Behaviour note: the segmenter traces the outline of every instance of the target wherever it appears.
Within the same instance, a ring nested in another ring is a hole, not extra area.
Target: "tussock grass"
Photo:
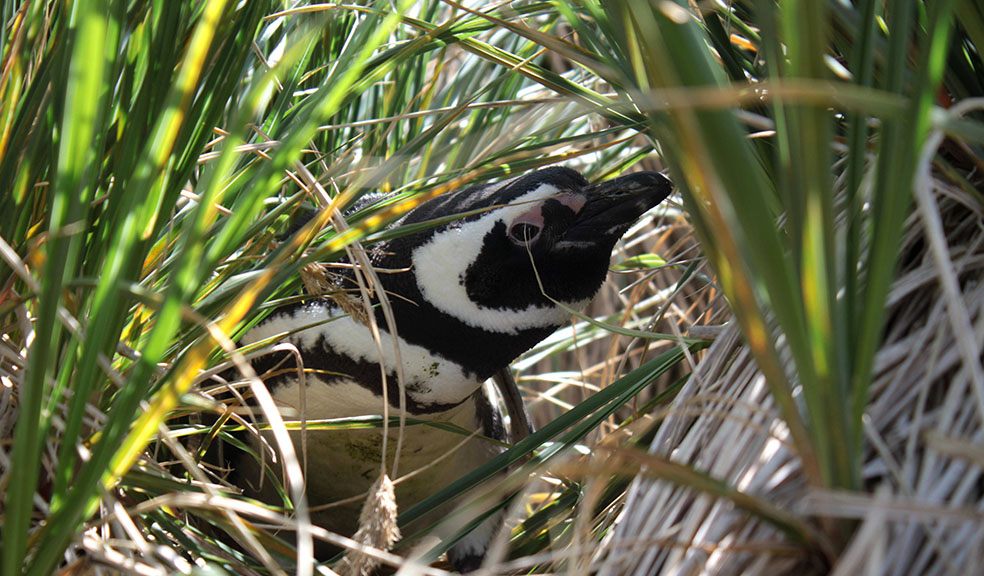
[[[979,199],[945,180],[931,180],[926,191],[947,233],[934,240],[945,244],[949,270],[942,270],[930,253],[931,238],[924,215],[912,214],[902,231],[901,268],[888,294],[886,337],[875,359],[871,400],[865,412],[864,492],[847,492],[810,485],[803,472],[802,463],[750,349],[742,343],[736,325],[731,325],[714,343],[688,383],[664,413],[665,419],[649,448],[654,472],[639,476],[626,497],[624,518],[599,552],[601,574],[654,574],[700,566],[712,574],[767,573],[880,573],[957,574],[975,570],[984,561],[980,554],[980,458],[975,458],[981,427],[973,389],[973,369],[967,369],[956,339],[969,336],[981,351],[982,296],[980,279],[984,262],[984,214]],[[859,524],[843,550],[816,526],[799,534],[719,490],[665,480],[657,466],[670,462],[693,467],[759,501],[804,518],[842,518]],[[960,335],[946,315],[947,306],[962,306],[977,334]],[[959,288],[960,300],[955,304],[941,287],[940,276],[952,272]]]
[[[982,228],[979,32],[984,13],[974,2],[890,2],[699,5],[596,0],[475,5],[441,2],[314,4],[96,0],[4,3],[0,51],[0,488],[3,524],[1,573],[324,573],[343,564],[311,562],[316,540],[363,552],[382,565],[444,575],[435,561],[451,542],[414,544],[432,528],[417,520],[433,507],[506,470],[448,521],[463,531],[494,508],[505,507],[507,519],[484,573],[780,573],[792,571],[951,574],[979,566],[984,377],[980,365]],[[381,432],[426,424],[384,416],[309,423],[274,407],[244,360],[275,349],[273,341],[237,350],[234,340],[278,305],[305,296],[301,270],[358,260],[365,244],[411,230],[384,226],[430,196],[562,162],[597,180],[638,168],[669,169],[681,192],[629,232],[616,254],[611,279],[590,310],[516,362],[513,370],[539,431],[420,505],[397,511],[406,543],[385,551],[311,525],[300,486],[315,466],[283,440],[287,429],[381,428]],[[281,507],[244,499],[221,466],[202,456],[215,443],[247,450],[233,433],[269,426],[281,439],[261,450],[286,479]],[[393,195],[343,221],[339,210],[378,190]],[[318,216],[298,228],[297,215],[313,206]],[[216,379],[232,367],[244,377],[230,382]]]

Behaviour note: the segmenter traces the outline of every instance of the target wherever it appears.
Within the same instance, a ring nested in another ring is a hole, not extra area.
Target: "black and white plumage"
[[[378,245],[371,251],[374,266],[402,272],[379,275],[395,318],[406,389],[406,412],[414,417],[448,421],[490,437],[506,439],[500,413],[482,383],[568,321],[569,313],[555,301],[580,309],[596,294],[605,279],[614,244],[638,217],[670,195],[671,183],[659,173],[641,172],[593,185],[573,170],[555,166],[500,183],[474,187],[428,201],[409,213],[401,223],[408,224],[479,210],[456,221]],[[385,369],[391,415],[399,414],[400,398],[392,340],[381,310],[376,306],[377,321],[382,331],[382,358],[368,328],[328,300],[316,300],[279,309],[243,338],[245,344],[282,334],[301,351],[305,367],[304,417],[309,420],[382,414],[381,361]],[[378,475],[382,435],[379,430],[307,432],[308,502],[315,507],[363,493]],[[405,509],[491,458],[500,449],[481,439],[470,439],[451,457],[397,486],[398,504]],[[462,442],[463,436],[418,425],[406,430],[399,471],[406,473],[422,468]],[[253,363],[260,374],[276,366],[276,376],[265,379],[276,400],[285,407],[301,409],[301,392],[289,358],[268,356]],[[481,559],[496,523],[488,522],[452,548],[449,557],[458,569],[474,567]],[[315,515],[314,522],[331,530],[351,534],[356,528],[360,502]],[[246,484],[257,482],[257,466],[244,457],[237,467]],[[275,501],[271,490],[256,495]]]

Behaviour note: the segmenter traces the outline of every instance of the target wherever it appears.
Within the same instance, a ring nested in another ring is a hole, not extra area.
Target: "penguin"
[[[378,346],[366,321],[333,298],[316,298],[278,308],[240,340],[243,345],[278,337],[297,348],[303,361],[303,385],[291,354],[270,354],[251,361],[279,406],[310,421],[382,414],[386,383],[390,417],[400,415],[401,397],[393,339],[398,342],[405,394],[402,405],[407,417],[446,423],[477,433],[470,437],[431,426],[406,426],[400,459],[396,501],[405,510],[502,452],[502,443],[509,440],[497,399],[486,382],[522,354],[569,322],[570,310],[584,308],[604,283],[615,243],[640,216],[671,194],[671,181],[657,172],[639,172],[592,184],[574,169],[552,166],[497,183],[474,186],[426,201],[394,225],[444,222],[376,245],[368,252],[373,266],[388,273],[377,275],[395,320],[393,335],[379,305],[372,308],[382,338]],[[379,475],[383,433],[378,429],[305,431],[307,464],[306,495],[311,508],[347,501],[311,515],[313,523],[346,536],[356,532],[362,502],[356,497],[366,492]],[[479,567],[498,523],[491,517],[450,548],[447,557],[455,569],[465,572]],[[271,482],[259,483],[260,463],[245,453],[234,464],[245,493],[268,502],[280,502]],[[340,289],[355,288],[354,271],[343,269],[337,280]],[[302,449],[301,432],[290,433],[299,455]],[[447,514],[455,504],[451,501],[431,518]],[[396,441],[387,442],[391,462]]]

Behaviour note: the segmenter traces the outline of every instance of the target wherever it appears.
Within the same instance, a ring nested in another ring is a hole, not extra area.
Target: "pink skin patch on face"
[[[513,220],[511,226],[515,226],[519,224],[528,224],[539,229],[543,227],[544,223],[542,211],[543,202],[539,202],[527,211],[521,214]],[[548,198],[559,202],[573,211],[575,215],[579,213],[586,203],[587,199],[585,195],[573,193],[564,193]]]
[[[563,205],[571,209],[575,215],[578,214],[587,202],[587,198],[584,194],[570,193],[565,193],[554,197],[554,199],[558,201]]]

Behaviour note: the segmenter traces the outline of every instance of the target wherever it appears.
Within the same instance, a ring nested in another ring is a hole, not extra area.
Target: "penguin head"
[[[411,212],[404,220],[405,225],[464,214],[461,218],[417,234],[394,240],[379,248],[377,263],[383,266],[409,269],[389,287],[413,300],[418,296],[442,313],[486,332],[515,334],[533,329],[539,333],[565,324],[570,313],[564,306],[580,308],[594,296],[604,281],[615,243],[642,214],[659,203],[673,190],[669,179],[656,172],[640,172],[599,183],[590,183],[575,170],[555,166],[496,184],[473,187],[428,201]]]

